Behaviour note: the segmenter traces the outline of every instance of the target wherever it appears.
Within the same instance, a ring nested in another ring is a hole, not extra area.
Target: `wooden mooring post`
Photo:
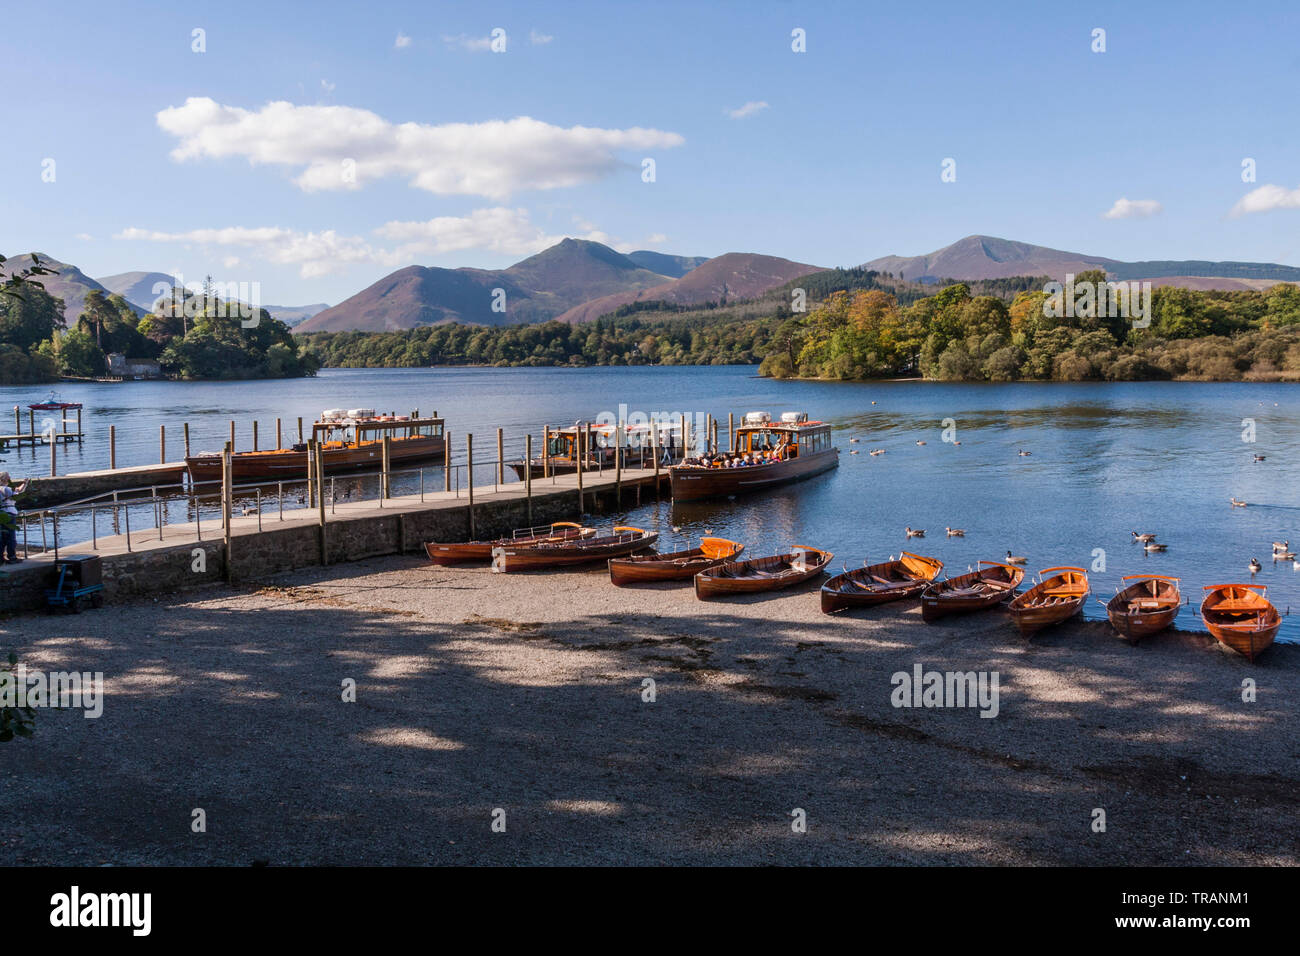
[[[283,447],[282,440],[282,425],[281,420],[278,416],[276,419],[276,449],[280,451]]]
[[[472,541],[475,536],[475,526],[473,500],[473,462],[472,433],[466,433],[467,463],[468,515],[469,537]]]
[[[735,450],[734,414],[735,413],[729,411],[728,416],[728,451],[734,454]]]
[[[317,489],[317,495],[321,564],[329,565],[328,553],[327,526],[323,480],[324,476],[323,459],[319,442],[317,442],[317,452],[314,458],[316,471],[315,478]]]
[[[444,429],[444,492],[451,492],[452,488],[452,449],[450,433]]]
[[[256,452],[259,448],[259,424],[257,419],[254,419],[252,425],[252,450]]]
[[[189,425],[186,421],[183,425],[183,439],[185,456],[188,460],[191,450]]]
[[[545,425],[543,431],[543,445],[542,449],[543,475],[544,479],[550,477],[549,453],[550,445],[550,436],[549,425]],[[531,471],[531,460],[529,466]]]
[[[388,432],[382,436],[382,457],[381,461],[382,475],[382,499],[391,499],[391,436]]]
[[[528,433],[525,439],[525,459],[524,476],[527,516],[527,526],[531,527],[533,520],[531,484],[532,436]]]
[[[224,559],[223,567],[224,577],[227,583],[233,583],[232,533],[231,522],[233,508],[232,473],[232,443],[225,443],[222,454],[222,519],[224,531]]]
[[[587,433],[585,427],[579,427],[575,439],[577,447],[577,458],[576,467],[578,498],[579,516],[584,512],[584,498],[583,479],[586,456],[586,441]]]
[[[109,455],[110,469],[116,469],[116,434],[115,425],[109,425]]]
[[[162,464],[166,462],[166,449],[165,424],[159,424],[159,440],[160,454],[159,463]]]
[[[50,477],[57,477],[57,472],[56,451],[58,442],[55,436],[51,433],[49,442],[50,446]]]
[[[496,431],[497,456],[496,477],[496,485],[499,487],[504,484],[504,452],[503,429],[498,427]]]

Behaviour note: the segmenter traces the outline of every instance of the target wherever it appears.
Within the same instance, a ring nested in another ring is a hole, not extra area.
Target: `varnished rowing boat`
[[[921,594],[921,608],[923,620],[931,622],[953,613],[968,613],[992,607],[1004,602],[1014,595],[1024,576],[1025,569],[1001,562],[980,561],[977,570],[931,584]]]
[[[872,565],[835,575],[823,584],[821,590],[821,608],[824,613],[830,613],[850,607],[875,605],[914,596],[922,592],[943,568],[943,561],[903,551],[899,559]]]
[[[574,522],[555,522],[548,526],[517,530],[510,537],[493,540],[452,543],[426,542],[425,549],[432,562],[439,565],[448,565],[481,561],[491,561],[493,548],[563,541],[578,538],[590,538],[596,534],[596,529],[584,527]]]
[[[1169,627],[1176,618],[1182,601],[1178,578],[1160,575],[1131,575],[1123,578],[1123,582],[1132,582],[1114,595],[1106,604],[1108,618],[1117,632],[1131,643]]]
[[[725,539],[705,536],[698,547],[674,552],[611,558],[608,562],[611,581],[615,586],[623,586],[628,584],[684,580],[689,579],[699,572],[736,558],[743,551],[744,545]]]
[[[1244,655],[1251,661],[1273,643],[1281,622],[1278,609],[1266,598],[1266,586],[1249,584],[1220,584],[1206,587],[1201,609],[1202,618],[1207,629],[1220,643]]]
[[[1040,571],[1040,582],[1022,594],[1013,599],[1009,606],[1012,618],[1024,636],[1029,636],[1040,629],[1066,620],[1079,612],[1088,598],[1090,587],[1086,571],[1076,567],[1055,567]]]
[[[492,549],[492,570],[496,572],[510,572],[574,566],[631,554],[651,548],[658,537],[658,533],[627,526],[617,526],[608,534],[559,541],[517,545],[507,543]]]
[[[706,599],[727,595],[765,592],[790,587],[821,575],[834,556],[830,552],[797,544],[790,552],[738,562],[728,562],[695,574],[694,585],[697,598]]]

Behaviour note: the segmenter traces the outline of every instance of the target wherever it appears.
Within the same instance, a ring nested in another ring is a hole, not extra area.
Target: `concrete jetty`
[[[583,508],[579,507],[578,475],[568,474],[533,480],[531,498],[523,482],[475,487],[472,509],[466,491],[419,494],[327,504],[323,526],[318,508],[300,508],[285,512],[233,516],[229,551],[219,519],[142,528],[129,535],[99,536],[95,542],[60,543],[59,555],[96,554],[102,558],[106,600],[159,594],[221,581],[237,582],[300,568],[419,551],[426,540],[459,541],[506,536],[516,528],[578,518],[583,514],[623,509],[653,500],[656,490],[667,492],[668,472],[636,469],[621,474],[586,472],[582,475]],[[52,586],[54,555],[50,552],[32,556],[21,564],[0,567],[0,613],[43,608],[45,587]]]

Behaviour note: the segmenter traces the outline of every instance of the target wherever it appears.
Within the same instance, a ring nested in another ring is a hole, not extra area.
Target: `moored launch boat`
[[[821,590],[821,609],[825,614],[849,607],[875,605],[914,596],[922,592],[943,568],[943,561],[902,551],[899,559],[868,566],[835,575],[823,584]]]
[[[744,545],[722,538],[704,537],[698,547],[674,552],[613,558],[608,563],[611,581],[616,587],[636,583],[687,580],[699,572],[736,558],[743,550]]]
[[[390,437],[390,467],[422,460],[444,458],[446,450],[443,419],[387,415],[377,415],[373,409],[326,410],[312,428],[312,435],[318,441],[324,473],[381,469],[383,456],[383,437]],[[288,448],[236,452],[230,457],[234,482],[250,481],[304,480],[308,474],[308,447],[306,443],[297,443]],[[209,452],[187,457],[186,462],[192,482],[222,481],[222,454]]]
[[[452,543],[426,542],[425,551],[434,564],[445,565],[491,560],[493,549],[497,547],[522,545],[564,541],[576,538],[588,538],[595,535],[597,529],[584,527],[574,522],[556,522],[549,525],[517,530],[510,537],[493,540]]]
[[[1207,630],[1222,644],[1246,656],[1251,662],[1273,643],[1281,622],[1279,610],[1266,598],[1266,586],[1249,584],[1220,584],[1206,587],[1200,611]]]
[[[1132,582],[1115,594],[1106,604],[1108,618],[1117,632],[1131,643],[1169,627],[1176,618],[1182,601],[1178,577],[1145,574],[1125,576],[1122,582]]]
[[[510,572],[572,566],[632,554],[653,547],[659,533],[628,526],[615,526],[610,534],[530,544],[504,544],[492,549],[492,570],[496,572]]]
[[[704,599],[732,594],[760,593],[790,587],[821,575],[833,557],[832,553],[797,544],[790,552],[738,562],[728,562],[695,574],[694,585],[697,598]]]
[[[750,412],[736,431],[734,452],[690,458],[669,470],[673,501],[682,501],[752,492],[811,477],[837,467],[840,452],[832,444],[831,424],[808,420],[807,413],[791,412],[783,414],[780,422],[772,422],[767,412]]]
[[[1029,636],[1040,629],[1066,620],[1079,612],[1088,598],[1090,587],[1086,571],[1076,567],[1055,567],[1040,571],[1040,582],[1022,594],[1013,599],[1009,606],[1012,618],[1024,636]]]
[[[1025,569],[1001,562],[980,561],[977,570],[930,584],[921,594],[921,608],[923,621],[932,622],[950,614],[972,612],[993,607],[1006,601],[1014,595],[1024,576]]]

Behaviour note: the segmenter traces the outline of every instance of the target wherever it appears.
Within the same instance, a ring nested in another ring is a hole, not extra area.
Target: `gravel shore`
[[[734,601],[698,602],[689,587],[613,588],[603,570],[494,576],[484,568],[442,569],[406,556],[298,572],[235,590],[219,588],[68,616],[26,616],[0,622],[0,649],[14,648],[29,668],[104,672],[107,698],[99,720],[68,710],[39,712],[35,737],[0,745],[6,823],[0,841],[9,864],[992,864],[1295,864],[1300,861],[1300,647],[1276,645],[1254,667],[1201,634],[1172,632],[1129,647],[1100,624],[1076,621],[1024,642],[1001,610],[926,626],[913,602],[831,617],[821,615],[814,588]],[[998,672],[1000,697],[995,719],[972,708],[896,708],[891,675],[924,670]],[[1257,682],[1257,701],[1242,701],[1245,679]],[[190,827],[196,807],[206,814],[206,833]],[[348,679],[356,681],[356,702],[341,699]],[[806,833],[792,828],[796,809],[806,814]],[[496,810],[504,811],[504,833],[492,829]]]

